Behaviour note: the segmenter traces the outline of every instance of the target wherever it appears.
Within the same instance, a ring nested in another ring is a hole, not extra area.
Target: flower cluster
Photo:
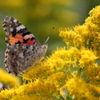
[[[43,82],[39,79],[38,79],[34,82],[30,82],[29,84],[25,84],[17,88],[13,88],[8,90],[6,88],[6,90],[1,92],[0,95],[0,99],[3,100],[23,100],[21,99],[28,100],[53,100],[53,98],[54,98],[57,93],[58,95],[58,91],[54,84],[48,81]]]
[[[21,99],[28,100],[99,100],[100,98],[100,64],[99,66],[100,58],[100,10],[100,6],[97,6],[97,7],[90,11],[90,16],[88,17],[83,25],[79,25],[77,26],[72,28],[60,29],[60,34],[59,34],[63,39],[66,44],[66,46],[53,51],[51,55],[47,57],[41,62],[30,68],[20,76],[23,78],[23,83],[22,85],[18,87],[14,87],[10,89],[2,90],[0,93],[0,100],[19,100],[17,99],[23,100]],[[4,80],[0,80],[1,81],[5,83],[9,84],[9,82],[8,83],[3,81]],[[6,81],[9,81],[7,78]],[[14,83],[14,81],[11,82]]]
[[[100,45],[99,47],[100,43],[100,11],[99,13],[100,9],[100,6],[97,6],[97,7],[90,11],[89,15],[90,13],[90,16],[84,21],[86,22],[82,25],[79,25],[74,27],[70,29],[71,28],[61,29],[60,31],[60,35],[63,39],[67,45],[73,46],[79,49],[83,47],[93,50],[96,54],[96,55],[100,57]]]

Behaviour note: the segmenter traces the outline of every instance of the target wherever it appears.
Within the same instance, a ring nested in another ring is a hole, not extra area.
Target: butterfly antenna
[[[47,43],[50,38],[51,37],[47,37],[46,41],[43,43],[46,44]],[[49,33],[52,33],[52,31],[55,27],[53,25],[51,32]]]
[[[50,38],[51,37],[47,37],[46,41],[43,43],[46,44],[47,43]]]

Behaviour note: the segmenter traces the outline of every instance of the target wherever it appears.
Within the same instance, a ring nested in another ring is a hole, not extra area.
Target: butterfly
[[[24,71],[29,67],[30,67],[42,59],[43,59],[44,56],[47,50],[48,46],[49,45],[41,45],[40,43],[32,33],[22,24],[16,19],[12,17],[8,16],[7,15],[3,22],[3,28],[6,33],[5,40],[7,47],[6,52],[5,50],[5,54],[4,63],[6,68],[8,72],[9,73],[13,74],[17,76],[18,75]]]

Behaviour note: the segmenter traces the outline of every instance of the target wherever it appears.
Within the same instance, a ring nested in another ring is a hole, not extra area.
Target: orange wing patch
[[[22,43],[23,42],[23,38],[22,34],[16,34],[14,38],[12,35],[13,34],[10,34],[9,39],[9,43],[12,44],[16,44],[17,42],[21,42]]]
[[[32,36],[33,35],[27,35],[23,37],[22,34],[23,33],[18,33],[20,34],[16,34],[13,38],[12,34],[9,35],[9,42],[11,45],[15,44],[19,42],[23,45],[34,45],[36,41],[35,40],[31,40]],[[27,40],[27,42],[26,42],[23,40]]]

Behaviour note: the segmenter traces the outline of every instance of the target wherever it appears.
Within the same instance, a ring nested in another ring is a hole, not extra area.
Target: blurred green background
[[[4,61],[4,52],[6,48],[5,39],[5,32],[3,31],[2,24],[3,20],[5,17],[6,16],[11,16],[15,18],[25,25],[37,38],[41,43],[42,44],[43,44],[48,36],[50,36],[50,40],[48,42],[49,47],[48,50],[47,54],[48,56],[51,52],[53,50],[64,45],[65,45],[60,37],[58,36],[59,32],[59,28],[62,28],[74,26],[79,24],[83,24],[85,19],[88,15],[88,12],[94,7],[99,5],[100,4],[100,0],[0,0],[0,66],[4,68],[3,59]],[[52,27],[55,26],[55,29],[52,30]]]

